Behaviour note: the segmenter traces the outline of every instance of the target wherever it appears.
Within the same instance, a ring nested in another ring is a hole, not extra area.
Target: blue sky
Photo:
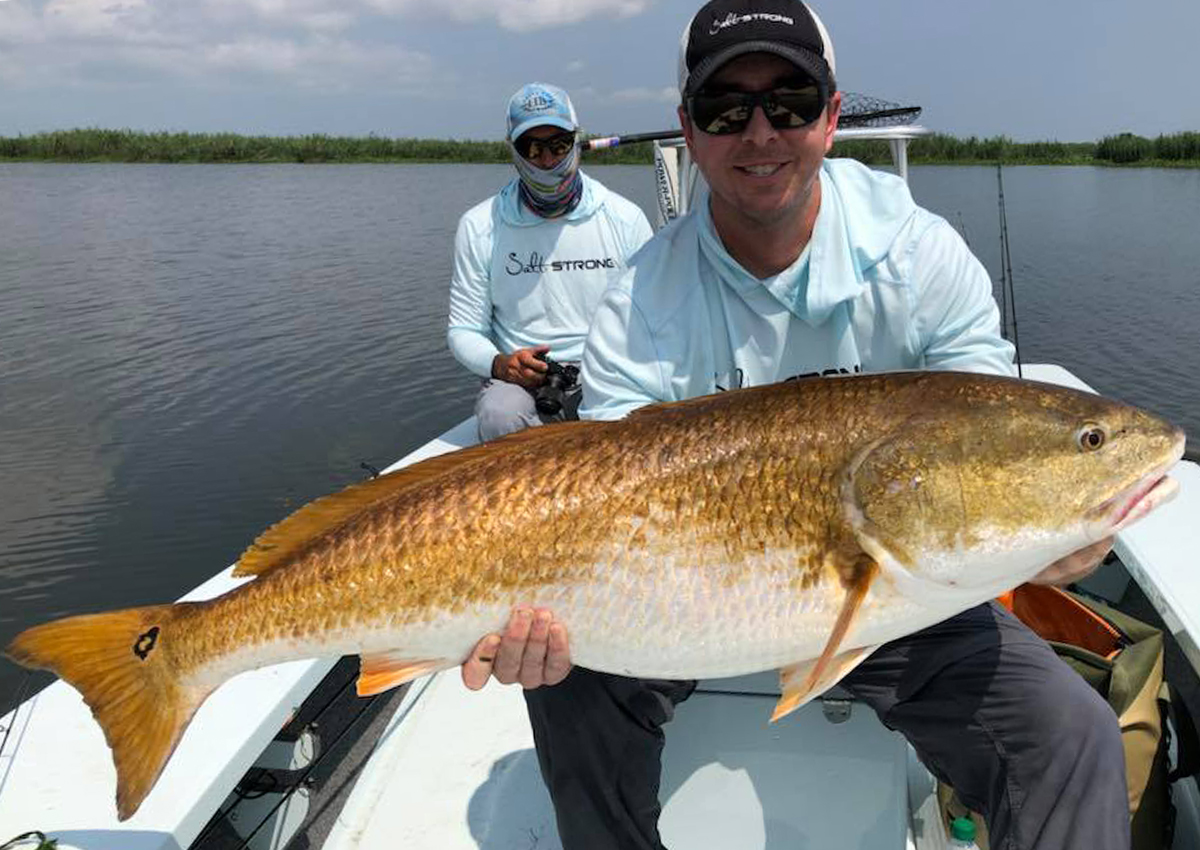
[[[492,139],[503,135],[503,106],[513,91],[532,79],[556,83],[571,91],[585,130],[602,134],[673,128],[678,37],[697,0],[0,0],[0,136],[84,126],[92,127],[283,134],[310,133]],[[1092,140],[1125,130],[1152,135],[1200,128],[1199,0],[826,0],[813,3],[832,33],[842,88],[924,108],[924,125],[961,136],[1006,134],[1016,139]]]

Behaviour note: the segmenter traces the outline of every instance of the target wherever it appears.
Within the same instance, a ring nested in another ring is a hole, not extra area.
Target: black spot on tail
[[[133,647],[134,654],[144,661],[155,647],[160,630],[160,626],[155,626],[150,629],[139,636]]]

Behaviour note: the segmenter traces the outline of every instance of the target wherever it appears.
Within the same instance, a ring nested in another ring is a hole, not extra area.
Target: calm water
[[[444,347],[444,328],[453,231],[459,214],[509,179],[509,166],[169,166],[0,164],[0,645],[25,626],[60,615],[173,599],[232,562],[260,530],[307,500],[363,478],[362,462],[381,467],[469,414],[475,384]],[[1200,436],[1200,348],[1200,171],[1011,168],[1004,175],[1022,354],[1027,361],[1059,361],[1102,390],[1166,414]],[[917,168],[910,177],[916,197],[961,228],[988,267],[999,276],[996,170],[985,168]],[[653,201],[649,168],[609,166],[593,174],[649,210]],[[15,667],[0,661],[0,711],[20,677]]]

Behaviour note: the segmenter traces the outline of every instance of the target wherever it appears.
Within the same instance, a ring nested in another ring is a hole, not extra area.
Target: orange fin
[[[443,659],[431,659],[415,660],[404,657],[399,653],[380,653],[371,655],[365,655],[360,658],[360,673],[357,683],[357,693],[360,697],[376,695],[426,674],[452,666],[449,662]]]
[[[170,660],[169,648],[179,611],[195,603],[129,609],[101,614],[75,616],[36,626],[21,633],[4,649],[9,658],[27,667],[51,670],[79,691],[101,728],[111,750],[117,776],[117,813],[122,822],[134,814],[154,785],[200,703],[207,695],[187,686]]]
[[[814,669],[818,661],[810,660],[780,669],[780,682],[782,694],[771,717],[771,722],[777,721],[835,685],[873,652],[878,646],[870,646],[847,651],[831,659],[825,667],[825,672],[820,679],[813,679]]]
[[[514,433],[500,439],[431,458],[382,476],[349,487],[339,492],[314,500],[263,532],[242,554],[232,572],[233,577],[258,576],[287,561],[319,537],[334,530],[365,509],[420,484],[463,468],[478,460],[502,456],[534,441],[542,442],[551,435],[567,429],[576,433],[603,426],[602,422],[567,422]]]
[[[794,710],[816,694],[830,687],[863,658],[859,658],[838,674],[836,663],[841,644],[853,624],[859,609],[878,571],[878,564],[869,556],[862,552],[860,558],[843,573],[843,582],[846,586],[846,597],[832,631],[820,656],[815,662],[793,666],[806,668],[809,675],[798,684],[790,686],[778,704],[772,719],[777,719]]]

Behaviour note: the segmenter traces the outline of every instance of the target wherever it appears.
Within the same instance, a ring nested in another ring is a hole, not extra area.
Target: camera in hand
[[[564,403],[565,394],[577,384],[579,371],[577,366],[569,364],[562,364],[545,355],[536,355],[547,364],[548,369],[545,382],[534,391],[535,406],[540,415],[553,416],[560,412]]]

